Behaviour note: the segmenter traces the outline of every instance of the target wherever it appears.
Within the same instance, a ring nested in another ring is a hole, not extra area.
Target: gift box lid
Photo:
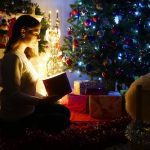
[[[58,74],[45,79],[43,81],[44,84],[47,92],[49,96],[54,95],[58,95],[65,96],[67,94],[71,93],[72,91],[68,78],[65,72]]]

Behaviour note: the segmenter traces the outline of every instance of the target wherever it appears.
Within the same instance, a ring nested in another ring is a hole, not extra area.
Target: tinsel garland
[[[0,131],[0,150],[21,150],[28,150],[32,148],[32,149],[41,150],[58,149],[62,148],[74,150],[77,149],[89,149],[96,150],[98,146],[99,147],[103,150],[107,147],[127,142],[126,138],[124,134],[126,127],[130,121],[129,117],[123,117],[110,121],[88,122],[72,122],[70,128],[67,129],[59,133],[53,133],[44,131],[40,129],[32,129],[26,128],[24,133],[17,135],[11,135],[7,136]]]
[[[125,137],[126,135],[127,139],[133,143],[138,144],[147,144],[149,143],[150,145],[150,124],[144,123],[143,124],[136,122],[138,123],[132,122],[127,126],[125,133]]]

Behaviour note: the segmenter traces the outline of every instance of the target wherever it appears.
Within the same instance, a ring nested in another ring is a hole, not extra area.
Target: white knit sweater
[[[2,78],[4,91],[0,94],[1,103],[0,118],[10,121],[12,120],[16,120],[20,118],[24,117],[30,114],[34,111],[35,107],[34,104],[34,100],[36,100],[37,99],[33,97],[36,95],[36,85],[38,80],[38,76],[35,70],[29,60],[27,59],[25,54],[18,51],[14,51],[6,54],[5,55],[2,61]],[[33,104],[32,102],[33,99]]]

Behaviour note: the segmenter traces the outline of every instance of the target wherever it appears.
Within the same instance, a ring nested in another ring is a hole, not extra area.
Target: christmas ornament
[[[118,35],[120,34],[119,28],[115,27],[113,27],[111,31],[113,33],[111,34]]]
[[[68,35],[72,35],[73,29],[72,31],[72,27],[68,27],[67,32]]]
[[[87,40],[88,36],[86,33],[83,33],[82,35],[84,40]]]
[[[97,3],[96,5],[96,9],[99,10],[103,10],[103,9],[100,3]]]
[[[92,64],[87,64],[86,67],[86,71],[88,72],[92,72],[94,69]]]
[[[84,25],[87,27],[91,26],[92,23],[90,19],[88,19],[84,21]]]
[[[85,16],[87,13],[88,12],[86,8],[82,8],[80,11],[81,16]]]
[[[70,12],[69,15],[69,17],[73,17],[72,12]],[[69,19],[68,18],[68,20],[69,20]]]
[[[102,30],[100,31],[99,29],[97,32],[97,36],[100,38],[104,36],[104,31]]]
[[[66,63],[69,67],[72,63],[72,60],[69,58],[66,59]]]
[[[76,15],[78,14],[78,10],[77,9],[73,9],[71,13],[71,14],[75,16]]]
[[[72,32],[71,31],[67,31],[68,36],[72,35]]]
[[[106,72],[102,72],[102,77],[107,78],[109,77],[107,70]]]
[[[112,41],[110,45],[111,48],[116,49],[117,47],[117,43],[114,41]]]
[[[125,38],[124,42],[125,44],[130,46],[131,45],[133,44],[133,40],[130,38]]]
[[[76,48],[80,45],[79,44],[78,40],[74,40],[73,43],[73,47]]]
[[[98,20],[98,16],[94,16],[93,18],[92,16],[92,21],[96,23]]]

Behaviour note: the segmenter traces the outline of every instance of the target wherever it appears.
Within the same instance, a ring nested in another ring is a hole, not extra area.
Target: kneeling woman
[[[12,35],[8,42],[3,60],[2,61],[2,80],[3,90],[0,95],[1,102],[0,117],[0,121],[5,125],[11,127],[17,127],[19,126],[43,128],[47,130],[54,131],[60,131],[70,126],[70,111],[64,106],[55,103],[62,97],[61,95],[55,96],[51,96],[45,97],[37,96],[36,87],[38,81],[38,77],[35,70],[32,65],[25,52],[26,49],[35,49],[39,39],[40,27],[40,22],[33,17],[29,15],[21,15],[16,21],[13,27],[12,31]]]

